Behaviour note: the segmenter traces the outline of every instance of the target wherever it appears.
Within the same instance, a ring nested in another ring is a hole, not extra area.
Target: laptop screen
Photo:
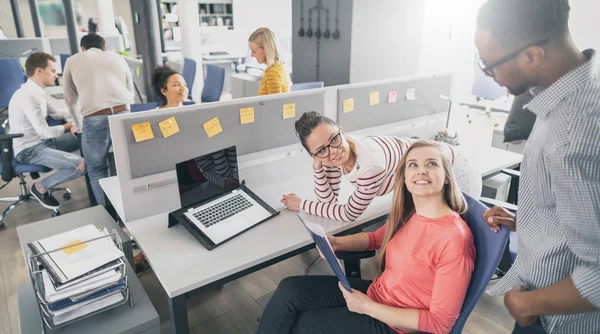
[[[176,164],[176,170],[181,206],[182,208],[197,204],[230,192],[238,188],[240,184],[239,180],[238,165],[236,147],[232,146],[227,148],[192,159]]]

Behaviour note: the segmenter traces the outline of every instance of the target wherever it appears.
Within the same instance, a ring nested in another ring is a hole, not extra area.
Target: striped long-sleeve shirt
[[[346,136],[347,140],[355,146],[357,159],[356,164],[352,171],[344,176],[357,188],[345,204],[337,204],[342,175],[342,169],[338,167],[323,167],[314,171],[315,193],[318,201],[312,201],[303,199],[300,205],[301,210],[311,214],[333,219],[345,221],[354,221],[361,215],[375,197],[385,195],[392,191],[394,184],[394,178],[397,167],[404,153],[413,141],[409,138],[399,138],[390,136],[368,137],[360,137]]]
[[[600,79],[600,64],[596,51],[588,50],[583,53],[589,61],[572,71],[544,90],[537,88],[532,91],[535,99],[527,106],[538,118],[525,148],[519,190],[519,209],[517,217],[517,232],[519,243],[519,251],[515,263],[508,273],[488,291],[492,294],[502,294],[517,286],[521,286],[528,290],[536,290],[550,286],[567,277],[571,277],[578,293],[599,309],[587,313],[542,316],[542,324],[546,332],[554,334],[587,333],[600,333]]]

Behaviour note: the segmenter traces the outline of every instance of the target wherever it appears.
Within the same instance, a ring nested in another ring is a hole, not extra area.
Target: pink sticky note
[[[396,103],[397,101],[397,95],[398,95],[397,91],[393,90],[394,91],[389,91],[388,96],[388,103]]]

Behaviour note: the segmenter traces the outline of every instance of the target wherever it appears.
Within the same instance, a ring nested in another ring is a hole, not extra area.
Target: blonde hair
[[[280,56],[277,47],[276,42],[275,35],[270,29],[265,27],[261,27],[252,33],[247,41],[254,43],[265,51],[265,56],[266,60],[267,68],[271,67],[276,64],[280,62]]]
[[[420,140],[413,143],[410,147],[404,154],[397,168],[394,184],[394,192],[392,206],[387,222],[388,225],[377,259],[381,271],[385,270],[385,261],[386,247],[389,242],[416,212],[413,199],[405,184],[405,173],[406,165],[409,154],[413,149],[425,147],[436,147],[440,153],[443,167],[445,171],[445,184],[443,189],[445,201],[451,209],[461,215],[465,214],[467,210],[467,203],[454,177],[451,159],[446,154],[443,146],[438,142],[427,140]]]

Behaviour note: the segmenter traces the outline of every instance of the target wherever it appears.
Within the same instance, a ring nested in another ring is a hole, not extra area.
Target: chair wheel
[[[66,193],[64,194],[63,195],[63,199],[66,200],[70,200],[71,198],[71,193]]]
[[[52,213],[52,217],[56,217],[60,215],[61,215],[60,211],[56,210]]]

